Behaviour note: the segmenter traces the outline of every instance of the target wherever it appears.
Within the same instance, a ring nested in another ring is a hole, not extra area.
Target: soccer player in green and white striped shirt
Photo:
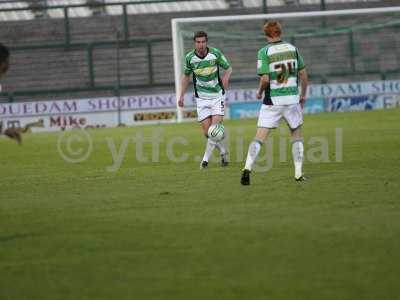
[[[271,21],[264,24],[264,31],[268,44],[258,51],[257,72],[260,77],[259,87],[256,94],[257,98],[261,99],[264,92],[263,104],[260,111],[256,135],[249,147],[245,168],[243,170],[241,178],[241,185],[250,185],[250,172],[263,144],[271,129],[278,127],[281,119],[284,118],[291,131],[292,139],[292,152],[295,169],[295,180],[300,181],[304,180],[302,168],[304,148],[301,131],[301,127],[303,123],[302,109],[306,100],[306,92],[308,83],[308,79],[303,60],[297,48],[293,45],[281,40],[281,26],[279,22]],[[301,91],[299,88],[299,79],[301,84]]]
[[[202,129],[207,139],[206,149],[200,167],[202,169],[207,168],[209,158],[215,146],[220,150],[221,158],[221,165],[225,167],[228,163],[227,158],[227,151],[222,142],[215,142],[208,138],[208,130],[211,125],[221,123],[223,120],[225,104],[225,92],[228,87],[232,69],[229,63],[221,51],[217,48],[207,47],[208,38],[207,33],[203,31],[199,31],[194,34],[194,39],[195,49],[187,53],[185,57],[184,74],[181,80],[181,92],[178,104],[182,108],[184,104],[184,96],[190,81],[190,75],[193,76],[194,89],[197,106],[198,121],[201,122]],[[225,70],[221,79],[220,75],[220,68]]]

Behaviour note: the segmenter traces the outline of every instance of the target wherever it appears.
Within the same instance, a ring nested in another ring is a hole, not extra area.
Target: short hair
[[[202,37],[205,37],[207,42],[208,40],[208,36],[206,32],[204,31],[198,31],[194,33],[193,39],[195,42],[196,38]]]
[[[278,21],[267,21],[266,23],[265,21],[264,27],[263,27],[265,35],[271,38],[281,37],[282,28],[281,25]]]
[[[0,43],[0,63],[3,63],[9,58],[10,54],[8,47],[7,47],[4,45]]]

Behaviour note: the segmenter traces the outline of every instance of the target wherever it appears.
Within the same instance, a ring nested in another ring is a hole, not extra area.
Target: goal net
[[[177,97],[180,92],[180,78],[182,74],[185,53],[194,48],[193,33],[199,30],[207,31],[209,38],[208,46],[220,48],[233,67],[232,87],[243,85],[256,87],[258,82],[256,71],[257,51],[267,43],[262,30],[264,22],[271,19],[280,21],[283,28],[283,40],[293,43],[298,47],[304,59],[312,83],[325,83],[399,78],[400,71],[400,7],[381,8],[288,13],[189,18],[172,19],[172,26],[175,86]],[[184,116],[181,109],[177,108],[178,122],[182,121]],[[188,99],[188,106],[194,103]]]

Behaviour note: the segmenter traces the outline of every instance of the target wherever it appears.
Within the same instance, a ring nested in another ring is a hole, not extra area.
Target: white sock
[[[292,152],[295,169],[295,178],[298,178],[302,176],[302,168],[304,152],[304,148],[303,141],[301,140],[294,140],[292,144]]]
[[[217,142],[216,145],[215,145],[218,150],[219,150],[221,155],[225,155],[227,152],[226,148],[223,142],[224,141],[219,141],[221,142]]]
[[[203,161],[209,161],[209,157],[211,156],[212,152],[214,149],[216,145],[216,143],[210,139],[208,138],[207,140],[205,152],[203,157]]]
[[[245,168],[246,169],[251,171],[253,165],[261,149],[261,147],[263,143],[260,141],[255,139],[255,140],[252,141],[249,146],[248,153],[246,161]]]

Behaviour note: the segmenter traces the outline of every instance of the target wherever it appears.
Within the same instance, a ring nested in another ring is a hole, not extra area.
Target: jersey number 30
[[[274,68],[277,73],[277,79],[278,83],[285,83],[287,82],[290,75],[295,75],[295,71],[296,65],[294,61],[293,61],[291,62],[290,62],[278,64],[275,65]]]

